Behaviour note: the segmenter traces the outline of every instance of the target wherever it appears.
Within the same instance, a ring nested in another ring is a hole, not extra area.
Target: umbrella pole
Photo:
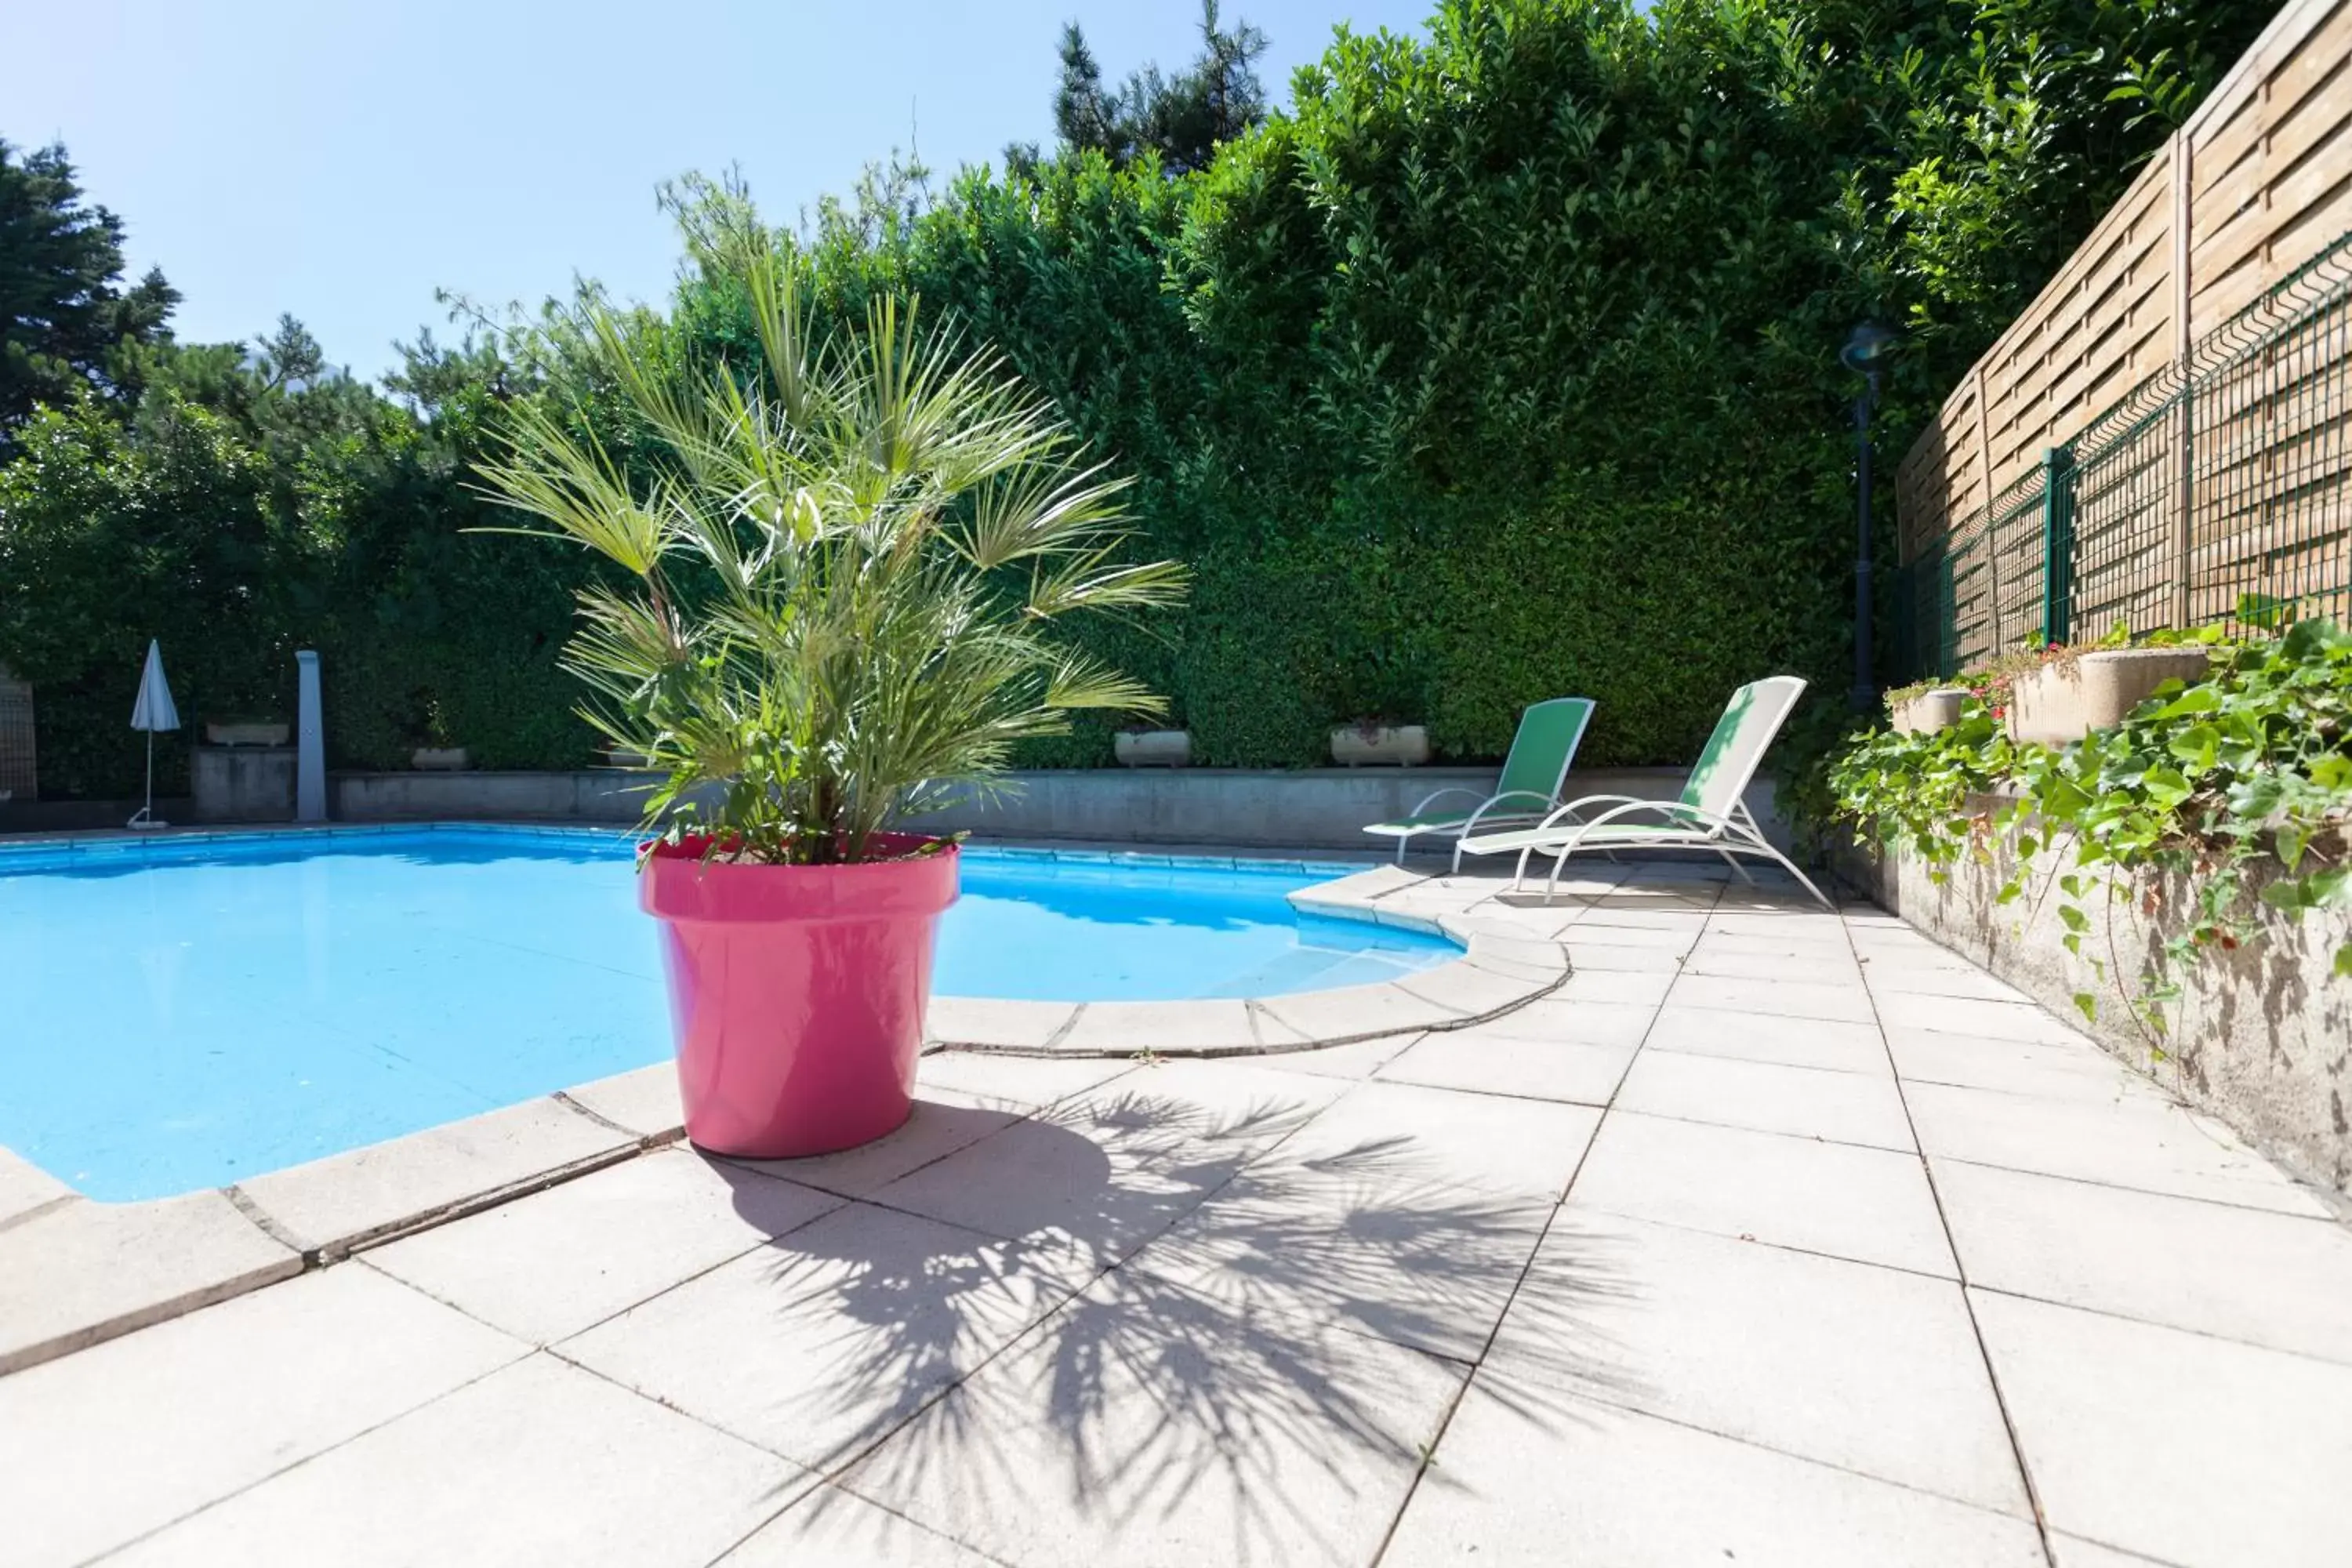
[[[147,733],[145,804],[142,815],[146,820],[152,822],[152,763],[153,731],[152,728]]]

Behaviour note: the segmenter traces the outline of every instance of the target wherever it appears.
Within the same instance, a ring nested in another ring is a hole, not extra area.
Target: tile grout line
[[[1465,1375],[1444,1407],[1399,1502],[1368,1563],[1368,1568],[1378,1568],[1389,1551],[1464,1399],[1484,1368],[1501,1331],[1517,1300],[1606,1125],[1622,1085],[1641,1054],[1664,1005],[1663,999],[1653,1007],[1650,1026],[1631,1053],[1592,1128],[1518,1273]],[[1723,887],[1717,885],[1717,900],[1719,903]]]
[[[1864,985],[1887,1061],[1938,1220],[1955,1265],[1957,1289],[1998,1409],[2045,1560],[2053,1564],[2057,1562],[2046,1511],[1969,1293],[1969,1271],[1952,1231],[1934,1167],[1917,1133],[1899,1066],[1895,1061],[1875,994]],[[1840,924],[1852,949],[1852,933],[1841,916]],[[1852,950],[1859,961],[1859,948]]]

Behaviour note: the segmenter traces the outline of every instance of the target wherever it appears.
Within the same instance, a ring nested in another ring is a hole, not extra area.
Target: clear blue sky
[[[662,179],[739,164],[771,221],[784,221],[919,131],[923,159],[944,173],[1019,139],[1052,142],[1050,105],[1060,24],[1079,19],[1111,79],[1150,58],[1170,68],[1192,58],[1198,0],[1117,5],[1105,0],[907,0],[897,5],[789,0],[520,5],[496,0],[0,0],[7,59],[0,137],[21,146],[64,141],[89,195],[125,220],[131,273],[158,263],[185,296],[175,322],[183,341],[249,339],[289,310],[310,325],[333,361],[372,376],[395,363],[390,343],[445,320],[432,292],[444,286],[487,302],[535,301],[584,274],[631,298],[660,299],[674,273],[677,247],[653,195]],[[1321,53],[1336,25],[1416,32],[1436,0],[1226,0],[1224,20],[1244,16],[1271,35],[1262,70],[1271,93],[1286,103],[1292,68]]]

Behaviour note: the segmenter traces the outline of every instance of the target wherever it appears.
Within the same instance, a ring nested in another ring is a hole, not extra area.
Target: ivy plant
[[[1969,700],[1958,725],[1933,735],[1864,734],[1829,765],[1826,784],[1836,816],[1881,842],[1912,847],[1941,881],[1962,852],[1989,862],[1991,836],[2006,832],[2015,854],[2000,900],[2018,899],[2047,855],[2072,857],[2055,882],[2066,946],[2080,956],[2094,897],[2120,898],[2134,887],[2149,914],[2160,907],[2151,873],[2179,873],[2193,893],[2135,1001],[2144,1022],[2160,1031],[2162,1004],[2178,997],[2177,966],[2207,948],[2235,949],[2261,931],[2247,893],[2258,867],[2267,870],[2258,899],[2299,919],[2307,910],[2352,909],[2347,833],[2352,819],[2352,635],[2330,620],[2306,619],[2276,637],[2221,645],[2204,680],[2168,682],[2116,725],[2060,749],[2011,742],[1984,697]],[[2335,951],[2332,973],[2352,977],[2352,940]],[[2074,999],[2088,1017],[2095,1005],[2087,991]]]

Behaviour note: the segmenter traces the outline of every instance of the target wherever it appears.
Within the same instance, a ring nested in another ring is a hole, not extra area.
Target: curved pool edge
[[[89,1199],[0,1147],[0,1279],[40,1280],[30,1297],[0,1289],[0,1378],[677,1143],[684,1136],[673,1065],[667,1060],[218,1188],[125,1204]],[[1290,1056],[1385,1037],[1465,1028],[1507,1016],[1559,989],[1571,974],[1566,949],[1517,922],[1417,903],[1406,894],[1449,881],[1383,865],[1300,891],[1292,901],[1318,914],[1434,931],[1464,945],[1465,956],[1396,981],[1258,999],[1059,1004],[935,996],[924,1058],[949,1052],[1107,1059]],[[822,1173],[769,1163],[768,1173],[824,1188]],[[27,1191],[14,1180],[21,1166],[47,1185]]]

